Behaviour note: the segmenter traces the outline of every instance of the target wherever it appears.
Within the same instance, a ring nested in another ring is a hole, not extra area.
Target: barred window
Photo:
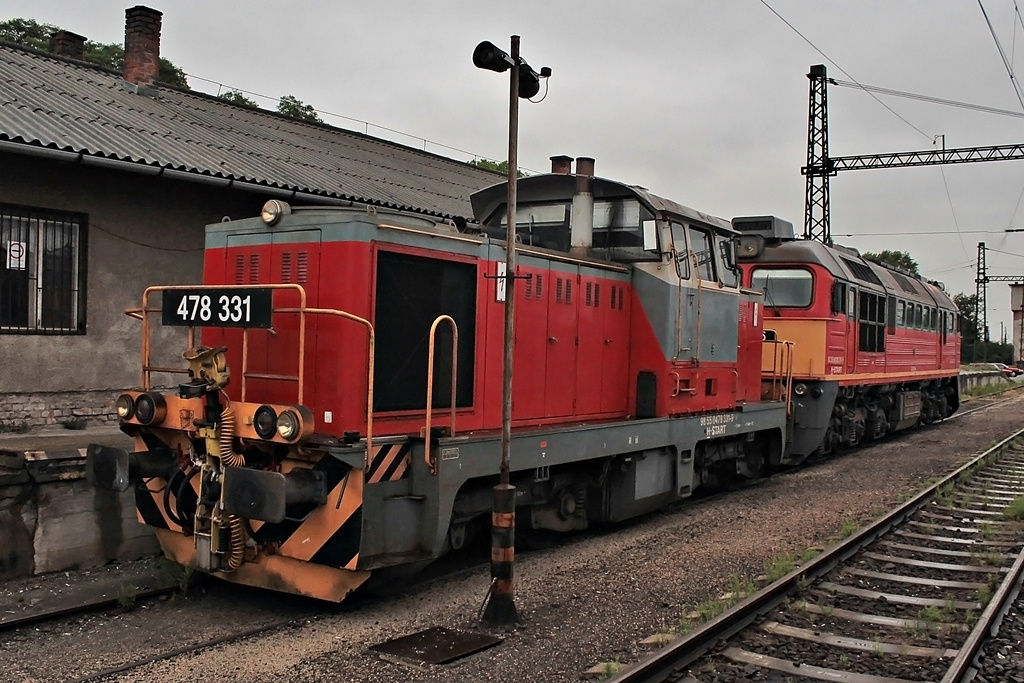
[[[0,203],[0,333],[63,334],[83,333],[85,329],[85,246],[87,219],[86,215]]]

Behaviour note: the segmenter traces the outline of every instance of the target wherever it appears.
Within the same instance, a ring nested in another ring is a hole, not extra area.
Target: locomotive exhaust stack
[[[595,162],[593,158],[579,156],[576,160],[576,189],[572,199],[570,223],[570,254],[585,257],[591,254],[593,243],[594,215],[594,201],[593,190]]]

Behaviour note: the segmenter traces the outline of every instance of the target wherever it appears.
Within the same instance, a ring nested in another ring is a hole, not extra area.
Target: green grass
[[[840,538],[844,539],[848,538],[858,531],[859,525],[856,521],[850,520],[845,520],[842,525],[839,532]]]
[[[1004,519],[1017,521],[1024,520],[1024,496],[1018,496],[1012,500],[1003,512],[1002,515]]]
[[[963,395],[967,397],[981,397],[999,394],[1017,387],[1017,384],[991,384],[983,386],[975,387],[966,390]]]
[[[603,681],[607,680],[621,672],[623,667],[622,663],[617,659],[603,664],[604,670],[598,680]]]
[[[136,606],[137,600],[137,589],[135,585],[131,584],[123,584],[118,588],[117,602],[120,607],[125,610],[131,610]]]
[[[793,557],[787,553],[783,553],[777,557],[767,566],[765,571],[769,583],[773,583],[789,573],[795,569],[796,565]]]

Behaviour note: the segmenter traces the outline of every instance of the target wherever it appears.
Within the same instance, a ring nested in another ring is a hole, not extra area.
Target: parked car
[[[1016,376],[1024,374],[1024,369],[1019,368],[1000,363],[993,363],[993,365],[1002,372],[1008,378],[1016,377]]]

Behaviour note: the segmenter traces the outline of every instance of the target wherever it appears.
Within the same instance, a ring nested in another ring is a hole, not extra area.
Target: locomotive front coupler
[[[86,458],[86,477],[88,482],[96,488],[122,492],[146,479],[157,477],[169,480],[174,472],[179,470],[178,454],[169,448],[162,448],[130,453],[121,448],[106,446],[98,444],[91,444],[87,447]]]

